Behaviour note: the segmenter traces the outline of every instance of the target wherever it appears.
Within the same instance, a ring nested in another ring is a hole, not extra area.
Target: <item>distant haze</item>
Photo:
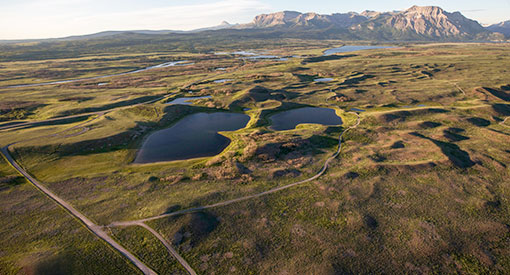
[[[0,0],[0,39],[22,39],[60,37],[87,34],[109,30],[190,30],[218,25],[225,20],[231,23],[243,23],[250,22],[257,14],[275,12],[285,10],[294,10],[302,12],[310,11],[327,14],[336,13],[343,13],[351,11],[360,12],[366,10],[386,11],[407,9],[413,5],[432,5],[439,6],[448,11],[460,11],[466,16],[483,24],[489,24],[496,23],[510,19],[510,0],[496,0],[476,1],[468,0],[414,1],[392,0],[387,1],[365,0],[355,1],[321,0],[312,1],[304,0],[193,0],[186,1],[150,0],[141,1],[131,0],[110,0],[106,1],[90,0]]]

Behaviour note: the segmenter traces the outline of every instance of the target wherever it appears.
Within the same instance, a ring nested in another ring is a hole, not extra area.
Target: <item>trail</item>
[[[119,226],[123,227],[128,226],[134,226],[143,223],[163,218],[202,211],[208,209],[220,207],[256,198],[264,196],[278,192],[287,189],[313,181],[319,178],[324,175],[328,168],[330,163],[335,159],[336,159],[341,152],[342,148],[342,141],[343,137],[346,132],[359,126],[361,119],[357,112],[349,112],[356,115],[357,119],[356,124],[344,130],[339,137],[339,145],[337,151],[330,157],[326,160],[321,170],[315,175],[307,179],[298,182],[283,186],[271,189],[270,190],[255,194],[241,197],[205,206],[197,207],[164,214],[156,216],[133,221],[115,222],[110,224],[109,227],[115,227]]]
[[[510,118],[510,117],[506,117],[501,123],[500,121],[500,125],[507,127],[510,127],[509,125],[506,125],[506,123]]]
[[[166,247],[168,251],[172,256],[176,258],[179,263],[187,270],[190,275],[196,275],[196,273],[191,266],[187,263],[185,259],[181,257],[175,249],[162,237],[159,233],[149,226],[144,223],[137,223],[136,225],[140,226],[144,228],[154,235],[156,238],[160,240],[162,244]]]
[[[453,83],[457,89],[463,93],[464,97],[468,96],[467,95],[465,91],[456,83]]]
[[[66,210],[73,216],[83,223],[90,231],[98,237],[106,242],[112,247],[123,255],[145,274],[148,275],[155,275],[156,273],[137,258],[122,246],[110,237],[103,229],[103,227],[96,224],[89,219],[83,214],[77,210],[67,202],[62,199],[53,193],[25,171],[11,156],[8,149],[9,145],[0,149],[1,152],[7,161],[35,187]]]

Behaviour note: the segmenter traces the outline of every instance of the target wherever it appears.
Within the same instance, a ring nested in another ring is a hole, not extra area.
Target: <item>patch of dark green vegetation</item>
[[[308,63],[315,63],[327,61],[331,61],[344,59],[358,56],[353,54],[349,54],[347,55],[330,55],[326,56],[314,57],[307,58],[302,61],[302,64],[305,65]]]

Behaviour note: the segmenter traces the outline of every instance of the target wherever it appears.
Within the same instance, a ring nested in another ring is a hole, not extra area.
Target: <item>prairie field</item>
[[[183,46],[173,50],[152,48],[140,50],[78,52],[74,57],[62,51],[42,59],[17,48],[0,59],[0,147],[8,146],[9,153],[21,167],[50,190],[106,230],[108,234],[158,274],[186,274],[186,270],[155,236],[139,225],[115,226],[117,222],[142,221],[159,233],[198,274],[334,274],[415,273],[504,274],[510,272],[510,119],[510,46],[506,44],[462,43],[384,45],[393,47],[323,56],[323,50],[350,43],[332,40],[322,41],[292,39],[279,42],[214,45],[191,50]],[[0,164],[0,274],[139,274],[139,270],[120,253],[90,232],[82,223],[31,184],[2,158]],[[141,146],[151,134],[171,127],[190,114],[220,112],[247,114],[251,120],[240,130],[218,132],[231,141],[219,155],[140,165],[133,162]],[[294,129],[279,131],[272,129],[272,116],[304,107],[330,108],[343,120],[342,125],[298,124]],[[279,58],[252,59],[233,53],[242,49]],[[167,102],[186,96],[203,97],[186,105],[172,105]],[[83,80],[37,86],[16,86],[75,79]],[[176,61],[187,61],[175,66],[156,66]],[[338,157],[328,160],[339,148],[339,136],[342,146]],[[320,177],[313,178],[328,162],[328,167]],[[316,82],[323,77],[331,81]]]

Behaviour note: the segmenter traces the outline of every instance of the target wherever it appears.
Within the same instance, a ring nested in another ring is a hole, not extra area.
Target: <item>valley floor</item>
[[[284,47],[257,49],[282,58],[248,60],[236,54],[155,53],[36,61],[0,62],[1,86],[50,82],[64,79],[90,78],[176,61],[191,61],[183,66],[158,67],[137,73],[49,85],[0,89],[0,144],[6,159],[0,162],[0,218],[0,273],[5,274],[127,274],[153,271],[159,274],[239,274],[438,273],[506,273],[510,271],[510,121],[510,52],[507,44],[454,44],[412,45],[322,56],[327,45],[314,45],[313,41],[299,41]],[[232,142],[217,156],[148,164],[133,164],[139,148],[149,134],[172,126],[190,114],[219,112],[246,114],[251,118],[244,129],[219,132]],[[343,120],[341,127],[302,123],[294,129],[278,131],[271,128],[271,115],[304,107],[332,108]],[[185,96],[202,97],[188,105],[168,105],[170,101]],[[41,185],[44,195],[26,180],[31,177]],[[96,226],[106,237],[96,238]]]

